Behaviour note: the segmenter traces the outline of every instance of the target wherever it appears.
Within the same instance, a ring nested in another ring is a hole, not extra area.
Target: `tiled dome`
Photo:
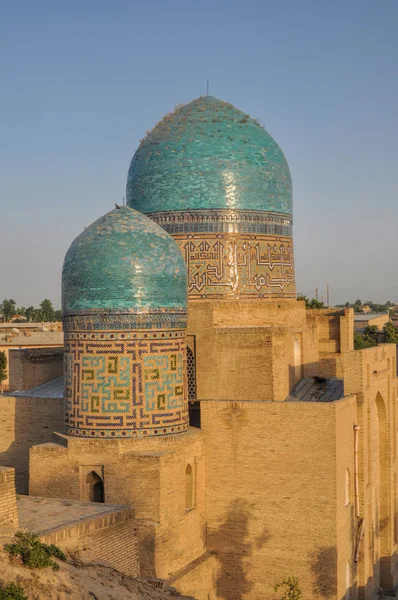
[[[170,235],[150,219],[133,209],[123,206],[104,215],[81,233],[72,243],[65,257],[62,275],[62,305],[64,317],[83,313],[90,314],[90,311],[119,312],[130,312],[150,310],[169,310],[186,311],[187,303],[187,275],[185,262],[179,248]]]
[[[220,209],[267,211],[292,215],[292,191],[290,171],[283,152],[273,138],[252,118],[227,103],[210,96],[204,96],[178,108],[157,124],[141,143],[131,162],[127,183],[127,205],[147,214],[165,211]]]

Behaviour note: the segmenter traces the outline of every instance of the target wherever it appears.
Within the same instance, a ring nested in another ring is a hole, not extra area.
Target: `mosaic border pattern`
[[[289,237],[249,234],[197,234],[179,235],[173,236],[184,255],[188,268],[189,300],[206,299],[214,300],[231,298],[238,299],[269,298],[296,298],[293,246],[293,240]]]
[[[67,435],[91,438],[121,438],[161,436],[183,432],[189,428],[186,365],[186,345],[184,332],[153,331],[149,332],[120,332],[116,339],[113,331],[86,335],[77,332],[66,334],[64,355],[66,428]],[[127,338],[120,337],[128,334]]]
[[[186,233],[246,233],[287,236],[292,237],[292,220],[287,214],[257,211],[230,210],[214,210],[170,211],[151,213],[147,215],[170,234],[175,235]]]
[[[184,308],[179,311],[165,309],[161,311],[152,312],[146,311],[138,312],[116,311],[117,310],[108,311],[91,309],[89,310],[73,311],[73,313],[67,313],[63,314],[64,331],[88,331],[111,330],[156,329],[170,330],[171,329],[184,329],[187,325],[187,312]]]
[[[116,341],[139,340],[156,339],[185,338],[185,330],[168,332],[160,330],[156,331],[149,331],[144,332],[138,331],[115,331],[91,332],[83,333],[84,330],[79,332],[68,332],[65,336],[65,340],[88,340]]]

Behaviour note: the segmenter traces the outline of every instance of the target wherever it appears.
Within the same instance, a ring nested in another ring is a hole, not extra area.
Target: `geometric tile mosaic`
[[[67,434],[88,437],[112,438],[163,435],[185,431],[188,427],[187,387],[186,376],[186,343],[180,332],[171,332],[171,337],[161,338],[162,332],[151,332],[149,336],[143,332],[134,332],[134,338],[126,339],[114,339],[115,333],[103,332],[89,335],[89,339],[77,339],[77,333],[67,336],[65,340],[65,380],[66,426]]]

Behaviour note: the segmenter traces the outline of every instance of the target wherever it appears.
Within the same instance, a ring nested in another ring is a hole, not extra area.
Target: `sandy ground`
[[[16,559],[10,558],[4,551],[0,551],[0,584],[17,583],[23,586],[29,600],[166,600],[172,598],[187,599],[171,589],[157,589],[148,582],[127,577],[110,568],[96,565],[76,565],[59,561],[61,569],[55,572],[50,568],[40,569],[31,569],[24,566]]]

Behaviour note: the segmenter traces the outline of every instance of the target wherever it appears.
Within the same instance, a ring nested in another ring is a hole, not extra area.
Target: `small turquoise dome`
[[[104,215],[81,233],[72,243],[65,257],[62,274],[62,305],[64,317],[80,313],[100,310],[106,312],[132,312],[164,310],[187,310],[187,269],[182,254],[172,237],[151,220],[133,209],[123,206]]]
[[[141,143],[131,162],[127,182],[127,205],[146,214],[157,212],[214,209],[231,209],[275,212],[292,215],[292,189],[290,171],[284,154],[273,138],[253,119],[230,104],[210,96],[205,96],[179,107],[157,124]]]

